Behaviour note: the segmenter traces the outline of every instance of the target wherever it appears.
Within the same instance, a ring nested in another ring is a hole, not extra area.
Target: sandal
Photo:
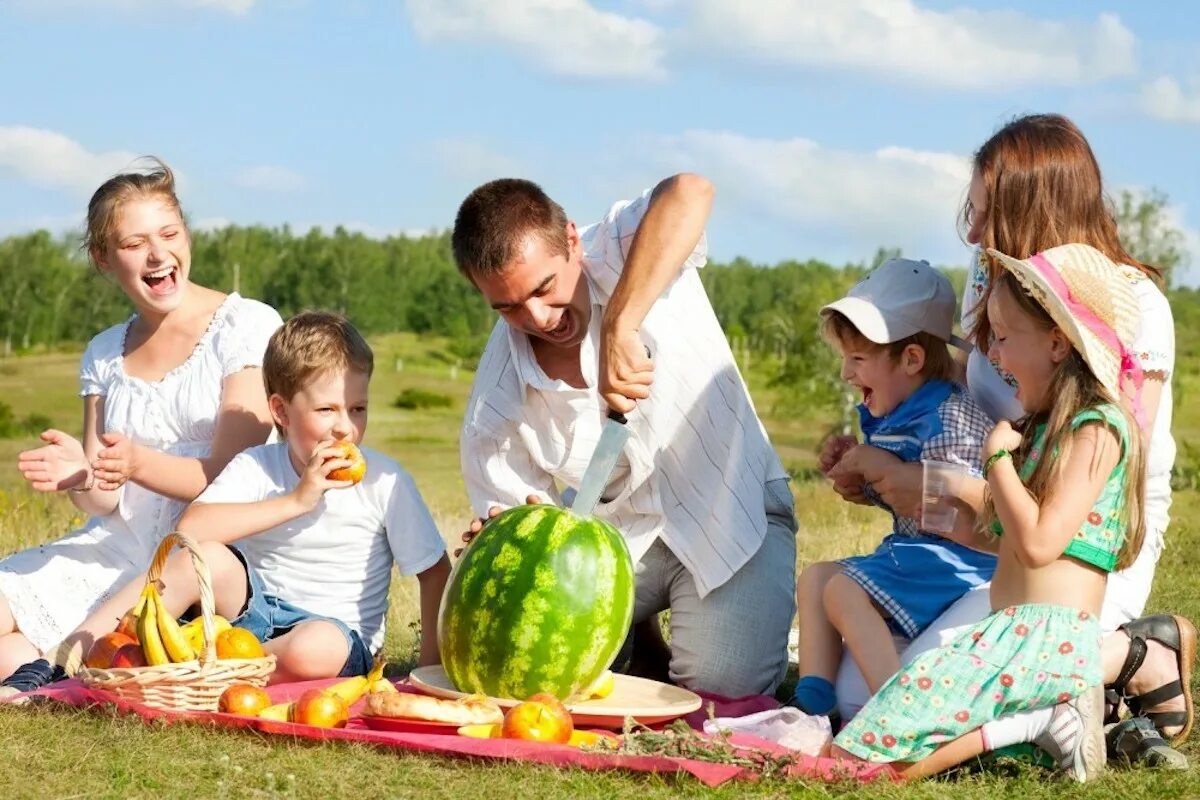
[[[1188,769],[1188,759],[1184,754],[1170,747],[1150,721],[1143,717],[1133,717],[1110,727],[1105,735],[1109,759],[1130,766],[1141,766],[1174,769]]]
[[[1190,680],[1191,668],[1196,654],[1196,630],[1190,621],[1180,615],[1160,614],[1133,620],[1117,627],[1129,636],[1130,646],[1124,663],[1116,679],[1106,687],[1122,699],[1132,715],[1147,718],[1161,734],[1165,727],[1181,726],[1180,731],[1168,739],[1172,746],[1186,739],[1192,729],[1194,717]],[[1129,681],[1145,662],[1149,640],[1156,641],[1177,654],[1178,679],[1140,695],[1129,695],[1126,690]],[[1184,696],[1185,711],[1153,712],[1145,711],[1177,696]]]
[[[30,692],[67,677],[65,671],[57,665],[51,666],[47,659],[37,659],[20,667],[1,683],[0,687],[8,690],[5,695]]]

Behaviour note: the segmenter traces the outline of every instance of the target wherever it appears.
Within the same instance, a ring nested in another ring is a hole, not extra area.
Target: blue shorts
[[[920,634],[947,608],[969,590],[991,580],[996,564],[996,555],[971,549],[937,536],[893,534],[886,537],[872,554],[839,560],[845,574],[861,586],[871,599],[890,617],[889,624],[897,632],[911,640]]]
[[[229,547],[245,568],[247,576],[247,601],[242,613],[232,621],[232,625],[250,630],[261,641],[266,642],[284,635],[300,624],[311,621],[325,621],[337,627],[346,639],[348,647],[348,656],[337,677],[347,677],[367,674],[372,666],[372,655],[359,633],[338,619],[314,614],[268,593],[265,589],[257,571],[247,565],[244,555],[234,547]]]

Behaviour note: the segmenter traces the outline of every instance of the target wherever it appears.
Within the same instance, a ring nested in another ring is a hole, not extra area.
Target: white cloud
[[[255,4],[256,0],[181,0],[181,4],[187,6],[204,7],[228,12],[237,15],[243,15],[249,12]]]
[[[761,0],[739,3],[726,0],[696,0],[687,35],[695,47],[726,52],[749,61],[797,67],[840,68],[873,73],[900,82],[959,89],[995,89],[1034,84],[1078,85],[1135,73],[1135,38],[1115,14],[1101,13],[1094,22],[1052,20],[1032,17],[1013,11],[983,11],[961,8],[942,11],[920,8],[911,0]]]
[[[494,150],[483,139],[472,137],[452,137],[434,141],[432,145],[433,154],[446,173],[457,181],[473,185],[501,177],[520,177],[527,171],[518,160]]]
[[[796,252],[812,252],[818,240],[828,249],[869,255],[878,246],[897,246],[910,256],[943,263],[961,260],[965,251],[956,234],[954,221],[970,177],[970,162],[965,155],[887,147],[869,153],[828,148],[808,139],[757,139],[730,132],[695,130],[649,143],[662,170],[694,169],[710,177],[718,188],[718,203],[744,217],[770,220],[772,225],[784,224],[791,238],[807,247]]]
[[[556,74],[593,78],[660,78],[665,74],[661,63],[665,52],[661,29],[648,21],[599,10],[585,0],[407,0],[406,6],[416,32],[422,39],[494,43]]]
[[[1193,78],[1188,91],[1174,78],[1162,76],[1142,86],[1140,101],[1143,110],[1152,117],[1163,121],[1200,124],[1200,78]]]
[[[135,153],[124,151],[91,152],[74,140],[58,132],[22,126],[0,126],[0,170],[7,171],[32,184],[66,190],[74,193],[87,195],[94,191],[103,181],[120,171],[130,168],[138,157]]]
[[[241,187],[258,191],[284,193],[297,191],[304,187],[305,183],[303,176],[287,168],[273,165],[260,165],[245,169],[234,177],[234,183]]]

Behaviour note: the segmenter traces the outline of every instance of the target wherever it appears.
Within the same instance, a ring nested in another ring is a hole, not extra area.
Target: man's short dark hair
[[[567,218],[563,208],[555,202],[536,184],[528,180],[507,178],[492,181],[477,188],[462,202],[457,213],[451,240],[453,253],[458,269],[467,277],[499,274],[519,256],[521,246],[529,234],[540,236],[552,253],[567,256],[569,251],[566,232]]]

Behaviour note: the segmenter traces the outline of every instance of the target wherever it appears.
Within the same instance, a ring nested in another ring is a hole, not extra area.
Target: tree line
[[[232,226],[217,230],[193,232],[193,279],[204,285],[261,299],[286,317],[305,308],[325,308],[344,313],[366,334],[407,331],[447,336],[451,350],[469,366],[480,350],[496,316],[454,268],[448,232],[424,236],[375,239],[346,230],[295,232],[288,227]],[[739,258],[727,263],[712,263],[700,272],[717,314],[740,360],[757,364],[800,399],[814,394],[826,400],[838,390],[832,352],[818,338],[816,319],[820,306],[841,295],[871,268],[899,251],[881,248],[863,262],[837,265],[817,260],[788,260],[768,267]],[[79,343],[131,313],[126,298],[86,261],[75,237],[39,231],[0,240],[0,356]],[[1135,254],[1170,271],[1184,259],[1181,234],[1168,223],[1166,197],[1158,192],[1136,198],[1126,192],[1115,206],[1126,243]],[[1197,313],[1194,290],[1174,291],[1177,325],[1181,328]],[[946,270],[961,291],[963,269]],[[1191,350],[1183,340],[1180,355]]]

